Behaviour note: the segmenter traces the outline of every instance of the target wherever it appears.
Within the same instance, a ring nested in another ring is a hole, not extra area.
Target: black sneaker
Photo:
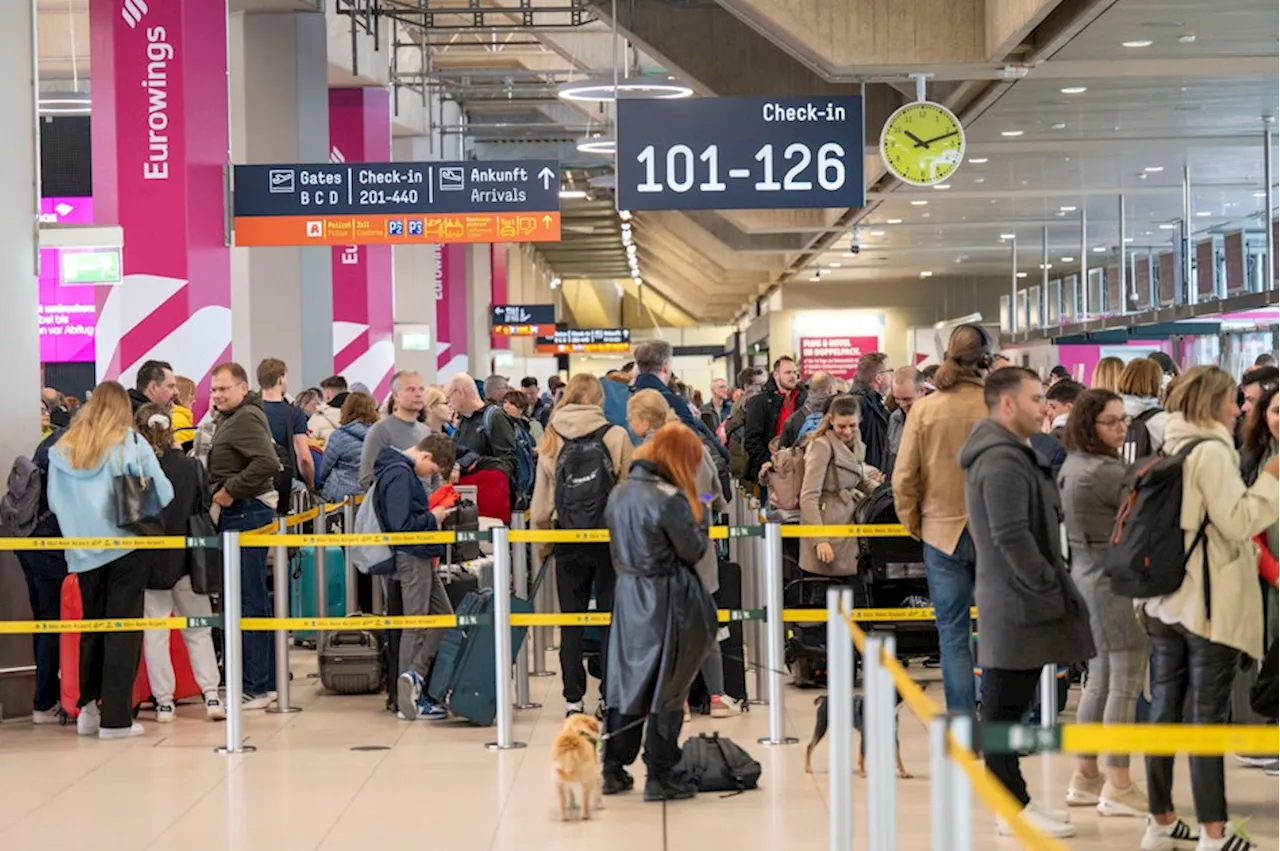
[[[697,787],[692,781],[672,776],[667,776],[658,778],[650,777],[646,779],[643,798],[646,802],[669,801],[680,800],[692,798],[697,794]]]
[[[624,769],[605,769],[603,776],[603,781],[601,793],[605,795],[614,795],[631,791],[634,787],[634,778]]]

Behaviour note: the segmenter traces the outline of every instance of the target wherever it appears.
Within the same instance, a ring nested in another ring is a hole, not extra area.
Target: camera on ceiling
[[[856,255],[860,253],[861,247],[857,242],[853,242],[850,246],[849,253]]]

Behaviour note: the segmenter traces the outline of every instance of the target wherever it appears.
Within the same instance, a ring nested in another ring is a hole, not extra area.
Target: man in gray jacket
[[[960,454],[960,466],[965,472],[966,505],[976,552],[975,596],[979,616],[978,663],[983,669],[981,710],[982,722],[1019,723],[1034,701],[1041,669],[1046,665],[1082,663],[1095,655],[1087,607],[1068,573],[1061,549],[1062,512],[1058,492],[1047,463],[1030,447],[1030,436],[1039,433],[1045,412],[1044,390],[1037,374],[1018,366],[992,372],[986,379],[984,394],[990,418],[977,424]],[[1065,812],[1051,810],[1030,800],[1016,754],[984,754],[987,767],[1023,806],[1023,816],[1042,833],[1063,838],[1076,834]],[[1001,834],[1010,835],[1009,825],[999,822]]]

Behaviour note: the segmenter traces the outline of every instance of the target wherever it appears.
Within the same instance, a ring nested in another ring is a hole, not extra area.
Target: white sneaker
[[[732,697],[727,695],[713,695],[710,700],[710,715],[714,718],[724,718],[738,715],[743,712],[743,704]]]
[[[77,734],[83,736],[91,736],[99,733],[101,725],[100,707],[95,703],[90,703],[80,708],[79,714],[77,718]]]
[[[37,725],[46,724],[58,724],[62,723],[62,712],[59,704],[55,703],[50,709],[44,710],[33,710],[32,715],[32,723]]]
[[[171,723],[176,720],[176,709],[173,703],[158,703],[155,708],[155,719],[157,723]]]
[[[1049,817],[1038,807],[1033,803],[1028,803],[1022,811],[1022,816],[1035,830],[1044,835],[1056,838],[1069,838],[1076,835],[1077,829],[1075,825]],[[1014,836],[1013,830],[1005,819],[997,819],[997,832],[1003,836]]]
[[[1049,820],[1062,824],[1066,824],[1070,822],[1070,816],[1066,811],[1050,808],[1034,801],[1028,803],[1027,807],[1034,810],[1040,815]]]
[[[1269,755],[1236,755],[1235,758],[1239,764],[1245,767],[1258,768],[1267,768],[1273,765],[1277,762],[1277,757]]]
[[[252,695],[250,694],[244,694],[242,698],[242,710],[265,710],[268,706],[271,700],[267,694]]]
[[[576,714],[584,714],[584,703],[581,701],[567,703],[565,711],[566,718]]]
[[[1126,788],[1118,788],[1107,782],[1103,787],[1097,807],[1098,814],[1105,817],[1123,817],[1144,818],[1148,813],[1148,798],[1146,792],[1138,784],[1133,782]]]
[[[115,740],[141,736],[144,732],[144,728],[139,723],[133,722],[130,727],[124,728],[100,728],[98,732],[98,736],[100,740]]]
[[[227,715],[225,706],[217,694],[212,694],[205,697],[205,706],[207,718],[211,721],[221,721],[226,719]]]
[[[1220,839],[1210,838],[1207,833],[1202,830],[1197,847],[1197,851],[1255,851],[1258,847],[1244,831],[1242,825],[1237,822],[1228,822],[1225,827],[1224,836]]]
[[[1079,771],[1074,771],[1071,778],[1066,795],[1066,803],[1068,807],[1095,806],[1099,803],[1099,798],[1104,788],[1105,778],[1100,774],[1090,777]]]
[[[1180,818],[1167,825],[1160,825],[1148,814],[1145,832],[1140,845],[1141,851],[1189,851],[1196,848],[1199,836],[1192,827]]]

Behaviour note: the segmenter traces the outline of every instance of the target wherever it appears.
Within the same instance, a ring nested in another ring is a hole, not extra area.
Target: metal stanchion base
[[[551,671],[534,671],[530,673],[530,677],[548,677],[555,676],[557,672]]]
[[[542,704],[534,702],[527,702],[529,703],[518,704],[520,703],[514,704],[514,708],[518,710],[525,710],[542,708]]]
[[[768,706],[768,700],[761,698],[751,698],[746,701],[747,705],[758,706]]]
[[[783,739],[775,741],[767,737],[756,740],[760,745],[770,746],[779,746],[797,744],[799,740],[793,737],[784,737]]]
[[[294,706],[290,706],[286,708],[281,708],[278,706],[274,706],[263,710],[267,713],[274,714],[288,714],[297,713],[303,711],[301,707]]]
[[[495,751],[519,749],[522,749],[527,747],[526,743],[520,742],[513,742],[505,746],[495,742],[487,743],[485,746],[487,750]]]
[[[238,753],[243,753],[256,752],[257,748],[251,745],[244,744],[237,750],[232,750],[224,746],[218,747],[213,749],[215,753],[226,755]]]

